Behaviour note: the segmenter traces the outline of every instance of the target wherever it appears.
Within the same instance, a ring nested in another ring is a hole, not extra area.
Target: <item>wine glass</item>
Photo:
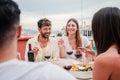
[[[51,56],[49,55],[45,55],[46,60],[47,59],[50,59]]]
[[[86,55],[83,51],[82,53],[82,63],[84,66],[87,62],[87,59],[85,55]]]
[[[80,49],[76,49],[75,52],[74,56],[75,56],[77,60],[81,60],[82,55],[80,51],[78,50]]]
[[[71,65],[65,65],[64,68],[65,69],[69,71],[72,67]]]
[[[66,52],[68,55],[72,55],[73,53],[73,51],[68,51]]]
[[[75,54],[75,56],[77,59],[81,57],[83,55],[81,54]]]
[[[66,51],[67,57],[68,58],[72,58],[73,50],[68,50]]]
[[[69,59],[68,59],[64,61],[64,66],[62,67],[68,71],[72,68],[72,61]]]
[[[46,61],[50,61],[51,55],[50,51],[48,50],[46,50],[45,56],[44,56],[46,60]]]
[[[78,50],[76,50],[75,56],[76,58],[80,58],[82,55],[80,51]]]

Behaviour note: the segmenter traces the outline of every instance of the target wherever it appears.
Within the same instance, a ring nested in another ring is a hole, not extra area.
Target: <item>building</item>
[[[85,25],[85,26],[80,28],[81,33],[82,35],[87,37],[89,40],[93,40],[92,35],[91,25]]]

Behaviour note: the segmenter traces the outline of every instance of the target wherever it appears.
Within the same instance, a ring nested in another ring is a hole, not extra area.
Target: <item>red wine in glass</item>
[[[83,55],[81,54],[75,54],[76,59],[77,58],[79,58]]]
[[[73,51],[68,51],[66,52],[68,55],[72,55]]]
[[[51,56],[45,56],[46,59],[50,59]]]
[[[68,70],[68,71],[73,67],[71,65],[67,65],[63,67],[65,68],[64,69]]]

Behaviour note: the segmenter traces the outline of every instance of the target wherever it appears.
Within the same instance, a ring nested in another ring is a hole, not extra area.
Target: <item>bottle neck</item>
[[[31,44],[29,44],[29,50],[31,50]]]

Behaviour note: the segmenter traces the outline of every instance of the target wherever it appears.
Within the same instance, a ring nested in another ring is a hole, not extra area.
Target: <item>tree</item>
[[[62,37],[62,33],[60,32],[58,32],[57,35],[58,37]]]

